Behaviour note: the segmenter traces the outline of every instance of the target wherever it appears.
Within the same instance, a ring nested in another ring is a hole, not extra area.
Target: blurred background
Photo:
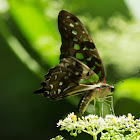
[[[86,27],[94,41],[103,62],[105,69],[107,83],[112,84],[116,81],[130,76],[138,72],[140,68],[140,8],[139,10],[140,0],[110,0],[106,1],[96,0],[72,0],[10,0],[0,0],[0,140],[13,140],[17,139],[24,140],[38,139],[47,140],[60,134],[69,140],[75,137],[70,137],[68,133],[64,131],[60,132],[56,125],[59,120],[64,118],[69,113],[73,111],[77,113],[77,108],[80,97],[78,96],[68,98],[58,101],[53,102],[40,95],[34,95],[33,91],[41,87],[40,83],[44,80],[44,76],[48,70],[58,64],[59,60],[61,41],[60,35],[58,31],[57,21],[57,17],[60,10],[64,9],[68,10],[78,17]],[[140,75],[135,76],[124,81],[124,84],[115,86],[116,90],[114,93],[114,107],[116,116],[131,113],[137,118],[140,118],[140,113],[139,109],[140,105]],[[76,139],[84,140],[85,139],[91,139],[88,135],[80,134]],[[86,115],[93,111],[93,101],[87,109]],[[105,113],[109,113],[107,107],[105,107]],[[97,103],[96,109],[98,114],[99,107]],[[116,84],[122,84],[120,82]]]

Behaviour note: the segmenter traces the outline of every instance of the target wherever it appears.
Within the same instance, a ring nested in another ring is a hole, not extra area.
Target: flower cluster
[[[140,139],[140,119],[138,119],[134,120],[134,116],[132,116],[129,112],[128,116],[123,115],[118,117],[113,115],[106,115],[105,118],[99,117],[96,115],[89,115],[81,118],[77,117],[74,113],[70,113],[64,120],[59,120],[58,124],[57,122],[57,127],[60,127],[60,130],[66,130],[73,136],[77,136],[78,133],[84,132],[90,134],[93,138],[95,140],[97,139],[97,136],[100,132],[101,134],[100,140],[107,139],[123,139]]]

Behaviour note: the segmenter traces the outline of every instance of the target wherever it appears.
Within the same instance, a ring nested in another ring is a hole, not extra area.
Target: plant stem
[[[131,138],[131,139],[136,138],[139,134],[140,136],[140,132],[138,130],[138,132],[134,134]]]
[[[93,135],[93,140],[97,140],[97,135]]]

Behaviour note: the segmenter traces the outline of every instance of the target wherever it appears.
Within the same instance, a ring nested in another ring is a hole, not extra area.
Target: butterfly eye
[[[115,88],[113,86],[110,88],[112,93],[113,91],[114,93]]]

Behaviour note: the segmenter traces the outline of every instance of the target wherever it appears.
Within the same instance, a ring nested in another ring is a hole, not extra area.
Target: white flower
[[[135,136],[135,138],[138,138],[140,133],[140,119],[134,120],[134,116],[132,116],[129,112],[128,116],[122,115],[124,116],[122,116],[106,115],[105,118],[99,117],[96,115],[91,115],[91,114],[87,116],[79,118],[72,112],[63,120],[60,120],[57,124],[58,128],[60,125],[60,130],[64,130],[64,129],[71,133],[70,134],[70,135],[75,136],[77,136],[77,134],[82,132],[82,131],[89,134],[95,138],[100,132],[101,134],[101,139],[109,139],[113,137],[115,139],[130,139]],[[126,132],[128,131],[131,133],[127,135],[124,135],[122,134]]]
[[[62,123],[64,121],[60,120],[59,121],[57,124],[57,127],[59,127]]]

